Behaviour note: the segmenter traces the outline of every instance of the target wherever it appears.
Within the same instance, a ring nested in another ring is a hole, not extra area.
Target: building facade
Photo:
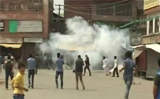
[[[12,52],[11,48],[16,48],[20,50],[21,55],[17,56],[17,58],[18,60],[21,56],[21,59],[26,60],[29,54],[35,54],[36,52],[35,47],[37,43],[42,43],[44,40],[49,38],[49,33],[50,33],[52,29],[52,25],[50,21],[48,20],[51,20],[53,12],[53,0],[0,0],[0,42],[2,47],[1,48],[1,52],[4,53]],[[13,53],[16,58],[17,53],[16,52],[14,53],[13,51]],[[9,51],[5,52],[7,48],[7,50]]]
[[[160,16],[160,0],[144,0],[144,13],[147,17],[146,20],[147,22],[146,27],[146,32],[145,36],[142,36],[141,42],[142,46],[140,50],[139,50],[138,46],[137,49],[142,52],[137,58],[138,62],[137,64],[138,66],[138,71],[139,71],[145,74],[146,77],[154,78],[156,73],[159,69],[157,65],[157,59],[159,58],[160,48]]]
[[[104,24],[109,25],[114,27],[118,27],[135,20],[147,16],[143,16],[143,1],[141,0],[65,0],[65,8],[64,15],[65,19],[73,17],[77,15],[77,16],[81,16],[86,20],[89,22],[100,24]],[[131,44],[134,45],[141,44],[141,36],[145,34],[146,32],[146,26],[143,25],[145,24],[141,24],[131,36]]]

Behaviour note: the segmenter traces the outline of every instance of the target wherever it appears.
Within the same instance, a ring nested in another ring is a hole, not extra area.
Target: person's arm
[[[157,99],[158,87],[159,86],[154,85],[153,90],[153,95],[154,99]]]
[[[13,83],[14,88],[21,89],[25,91],[28,91],[28,89],[23,86],[19,86],[20,81],[21,83],[22,78],[21,77],[17,77],[14,79],[14,83],[13,81],[14,85]]]
[[[158,88],[160,81],[160,76],[157,74],[154,80],[153,93],[153,95],[154,99],[157,99],[158,89]]]
[[[125,68],[125,62],[123,66],[119,71],[120,72],[122,72]]]

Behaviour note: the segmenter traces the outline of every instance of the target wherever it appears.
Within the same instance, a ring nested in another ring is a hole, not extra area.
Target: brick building
[[[49,37],[49,33],[51,32],[52,28],[52,26],[51,21],[48,21],[52,18],[53,10],[53,0],[0,0],[0,35],[1,51],[2,53],[6,53],[10,52],[15,56],[18,61],[20,59],[25,61],[29,54],[34,54],[38,51],[34,50],[37,43],[42,43],[43,41]]]
[[[147,16],[143,16],[143,0],[65,0],[65,10],[64,15],[65,19],[70,18],[76,16],[76,15],[81,16],[85,19],[90,22],[110,25],[113,26],[120,26],[135,20],[140,18],[144,18]],[[136,30],[136,32],[132,33],[131,38],[131,43],[132,45],[136,45],[141,43],[141,39],[140,37],[145,34],[146,30],[145,24],[141,24]]]
[[[116,24],[119,23],[121,24],[132,21],[132,20],[136,19],[139,13],[139,10],[143,10],[143,3],[142,1],[132,0],[65,0],[65,12],[64,14],[65,18],[69,18],[74,16],[77,15],[82,16],[84,19],[94,21],[101,21],[114,24],[113,23],[115,22]]]

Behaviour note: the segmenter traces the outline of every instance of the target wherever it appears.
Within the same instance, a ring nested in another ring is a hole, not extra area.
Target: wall
[[[1,37],[4,38],[14,39],[15,36],[18,39],[20,39],[24,37],[35,37],[48,38],[49,31],[50,30],[48,29],[52,27],[49,27],[49,19],[50,18],[52,17],[49,17],[49,2],[48,0],[43,0],[43,10],[41,11],[35,11],[27,10],[27,8],[26,8],[28,0],[23,1],[23,3],[24,9],[15,11],[12,11],[8,9],[8,6],[10,2],[9,0],[4,0],[5,2],[5,10],[2,11],[1,9],[0,14],[0,20],[4,20],[4,32],[1,32]],[[13,34],[9,33],[8,29],[9,21],[10,20],[22,20],[26,21],[24,20],[30,21],[35,20],[39,20],[43,22],[43,31],[39,33],[33,33],[35,32],[27,33],[15,33]],[[52,13],[51,10],[50,13]],[[51,1],[53,0],[49,0]]]
[[[147,51],[146,50],[144,51],[138,56],[136,60],[138,68],[138,71],[146,71],[147,69]]]

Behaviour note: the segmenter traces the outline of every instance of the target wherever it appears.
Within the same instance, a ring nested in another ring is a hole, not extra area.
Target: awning
[[[145,50],[146,48],[146,46],[144,45],[139,45],[135,46],[132,46],[133,49],[140,50]]]
[[[21,44],[0,44],[0,46],[3,46],[7,48],[19,48],[23,45]]]
[[[160,45],[158,44],[149,44],[151,45],[146,45],[146,48],[149,48],[159,53],[160,53]]]
[[[135,59],[144,51],[142,50],[136,50],[135,48],[134,52],[133,59]]]

